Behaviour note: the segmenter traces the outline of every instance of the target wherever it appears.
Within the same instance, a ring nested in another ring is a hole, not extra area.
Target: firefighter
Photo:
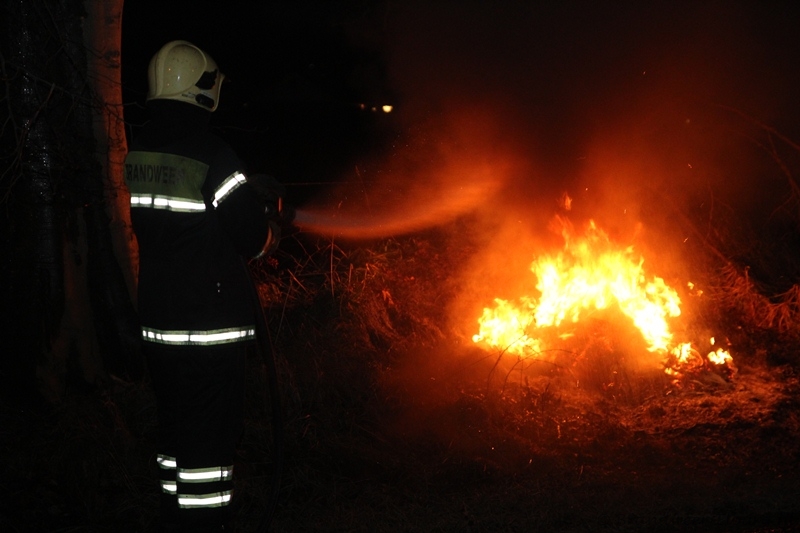
[[[186,41],[172,41],[163,46],[149,62],[147,103],[149,119],[132,143],[125,161],[125,178],[131,194],[131,220],[139,247],[138,309],[145,355],[154,388],[158,413],[157,465],[161,487],[161,531],[221,531],[230,517],[235,446],[243,429],[245,347],[254,340],[257,315],[250,278],[244,260],[272,253],[280,239],[280,227],[275,218],[280,209],[280,185],[273,181],[250,182],[241,161],[229,145],[210,131],[209,118],[218,107],[223,76],[214,60],[200,48]]]

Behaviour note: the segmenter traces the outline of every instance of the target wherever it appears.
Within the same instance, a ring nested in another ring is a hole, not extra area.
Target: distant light
[[[381,111],[385,113],[391,113],[394,108],[392,105],[386,104],[381,106],[373,105],[369,105],[365,103],[360,103],[356,106],[361,110],[368,110],[372,112],[376,112]]]

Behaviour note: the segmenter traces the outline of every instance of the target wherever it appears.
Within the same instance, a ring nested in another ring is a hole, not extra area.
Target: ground
[[[429,299],[434,287],[444,299],[452,288],[442,281],[447,272],[435,267],[442,242],[408,239],[345,252],[329,244],[288,269],[275,262],[255,272],[268,313],[283,413],[280,489],[270,531],[459,532],[635,532],[784,533],[800,531],[800,420],[798,413],[800,387],[795,342],[774,332],[741,332],[736,367],[724,372],[698,371],[675,378],[659,372],[624,369],[614,357],[600,364],[583,353],[567,358],[569,364],[526,364],[454,339],[440,319],[441,302]],[[158,494],[154,460],[155,407],[149,383],[128,383],[113,378],[95,386],[69,386],[60,405],[3,405],[0,410],[2,439],[2,530],[18,532],[73,531],[153,531]],[[238,451],[236,489],[237,531],[254,531],[271,506],[275,476],[275,443],[265,368],[270,360],[254,349],[249,355],[247,424]]]

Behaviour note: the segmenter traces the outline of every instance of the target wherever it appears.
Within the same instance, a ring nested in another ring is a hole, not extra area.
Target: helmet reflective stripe
[[[204,494],[193,495],[191,494],[182,494],[178,495],[178,503],[180,508],[204,508],[225,506],[229,504],[232,496],[232,490],[227,490],[227,491]]]
[[[232,479],[233,473],[233,465],[221,466],[208,468],[186,469],[182,468],[178,470],[178,481],[188,483],[199,483],[221,481],[226,481]]]
[[[131,194],[131,207],[145,207],[180,212],[192,212],[205,211],[206,207],[205,203],[175,198],[155,197],[151,195],[135,195]]]
[[[172,331],[159,330],[152,328],[142,327],[142,335],[144,340],[163,344],[176,345],[213,345],[230,343],[254,339],[255,337],[255,330],[254,325],[242,328],[231,328],[203,331],[188,331],[184,330]]]
[[[157,454],[157,462],[160,468],[164,469],[173,470],[177,467],[177,460],[173,457],[161,454]]]
[[[241,185],[246,182],[246,178],[241,172],[235,172],[223,181],[221,185],[214,191],[214,199],[212,203],[215,208],[219,205],[219,203]]]
[[[162,480],[160,484],[161,484],[161,489],[164,493],[173,495],[177,494],[177,485],[176,481],[166,481]]]

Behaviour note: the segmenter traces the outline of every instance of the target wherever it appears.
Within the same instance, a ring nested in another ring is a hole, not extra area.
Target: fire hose
[[[273,451],[274,470],[270,497],[263,511],[258,525],[255,531],[259,533],[264,533],[268,532],[274,516],[279,496],[283,470],[284,452],[284,424],[274,346],[266,314],[260,300],[256,286],[251,277],[250,285],[253,303],[257,310],[256,323],[256,340],[258,349],[266,369],[267,379],[265,395],[265,404],[269,401],[272,419]],[[295,210],[283,202],[283,198],[279,196],[268,204],[267,212],[273,214],[272,222],[283,228],[290,226],[293,222],[296,214]],[[247,265],[243,260],[243,267],[249,272]]]
[[[265,402],[269,401],[272,420],[274,470],[270,497],[263,511],[256,532],[263,533],[268,531],[274,516],[279,496],[283,470],[284,452],[284,424],[274,346],[264,308],[261,302],[255,284],[251,279],[251,290],[253,302],[257,309],[256,330],[256,339],[258,348],[263,360],[267,375],[267,388]],[[326,233],[339,228],[330,227],[329,217],[305,210],[297,210],[283,202],[283,192],[271,178],[263,175],[256,175],[252,181],[267,202],[266,212],[272,217],[270,222],[282,230],[290,227],[307,229],[315,232]],[[247,265],[243,260],[243,267],[250,273]]]
[[[255,284],[251,277],[250,287],[253,304],[257,310],[256,317],[256,343],[266,369],[267,379],[265,395],[265,405],[269,400],[272,419],[272,446],[274,470],[270,497],[262,512],[256,532],[263,533],[268,531],[277,506],[282,478],[284,454],[284,425],[274,345],[270,333],[268,321]],[[284,191],[282,186],[270,176],[256,174],[247,180],[255,188],[266,204],[265,212],[268,216],[271,229],[270,238],[275,241],[267,244],[264,252],[271,253],[275,249],[280,238],[280,228],[291,224],[295,211],[283,202]],[[249,277],[250,271],[244,259],[242,264]]]
[[[268,532],[276,510],[280,492],[283,471],[284,451],[284,424],[277,369],[275,348],[269,328],[268,320],[252,277],[250,285],[253,303],[257,310],[256,323],[256,343],[266,369],[267,379],[265,395],[265,404],[269,401],[272,419],[273,457],[274,470],[270,497],[262,512],[256,532],[261,533]],[[283,228],[291,226],[295,220],[297,213],[294,208],[285,204],[282,197],[272,197],[273,203],[268,204],[267,212],[273,214],[272,222]],[[242,263],[249,276],[250,272],[246,263],[243,259]],[[301,210],[300,218],[309,218]]]
[[[272,421],[274,473],[270,498],[263,512],[256,530],[259,533],[267,532],[272,521],[277,505],[282,477],[284,452],[283,418],[282,407],[279,390],[279,383],[275,358],[275,350],[269,330],[267,318],[257,292],[255,285],[251,283],[253,297],[258,310],[256,324],[256,336],[258,348],[266,367],[267,379],[267,391],[271,408]]]
[[[256,325],[256,339],[258,350],[263,360],[267,376],[267,391],[265,391],[265,404],[269,400],[272,419],[273,453],[274,470],[270,497],[262,513],[256,532],[263,533],[269,531],[277,506],[282,478],[284,455],[284,424],[274,344],[271,336],[267,317],[257,291],[255,284],[252,279],[250,285],[253,303],[257,310]],[[302,211],[298,212],[292,207],[284,203],[282,197],[273,195],[266,211],[273,215],[272,222],[285,229],[293,225],[298,214],[303,220],[310,217]],[[247,264],[243,261],[243,266],[250,274]]]

